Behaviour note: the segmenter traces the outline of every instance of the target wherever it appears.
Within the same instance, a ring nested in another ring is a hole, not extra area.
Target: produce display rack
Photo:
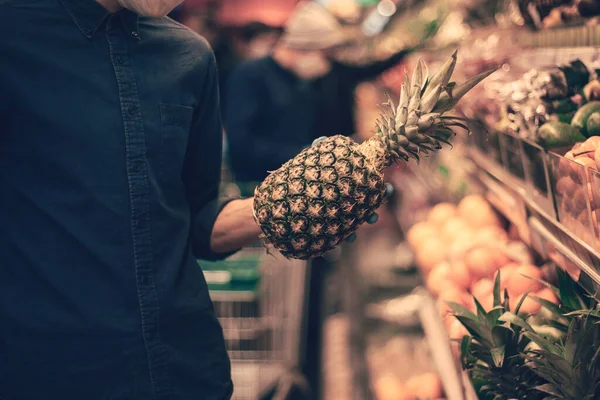
[[[600,295],[600,222],[594,214],[595,204],[600,204],[600,174],[563,157],[566,149],[545,150],[533,141],[505,133],[474,131],[467,142],[467,156],[475,165],[470,184],[477,185],[497,211],[518,228],[521,239],[541,255],[564,269],[591,295],[598,299]],[[531,68],[541,68],[565,64],[577,59],[595,65],[600,58],[600,25],[562,27],[532,31],[524,28],[480,30],[480,36],[485,37],[491,34],[501,35],[509,41],[517,43],[521,51],[507,59],[514,69],[526,71]],[[583,185],[589,185],[590,190],[585,192],[586,219],[578,222],[562,208],[560,195],[556,189],[562,163],[577,171]]]
[[[565,270],[593,297],[600,299],[600,252],[559,221],[559,214],[556,209],[552,180],[551,165],[548,161],[546,152],[533,143],[521,140],[512,141],[502,138],[494,142],[498,151],[495,155],[484,152],[472,143],[467,149],[466,153],[473,164],[468,186],[475,191],[482,193],[497,211],[518,228],[520,238],[545,259],[551,260],[559,267]],[[427,341],[432,350],[433,361],[442,381],[446,397],[450,400],[477,400],[477,395],[467,373],[461,370],[451,351],[451,343],[433,298],[424,287],[419,287],[409,297],[399,298],[368,307],[368,314],[400,326],[410,312],[417,315]],[[425,169],[415,168],[412,173],[436,199],[444,186],[436,184],[435,176],[425,183],[424,170],[432,172],[435,160],[426,163]],[[538,157],[537,181],[534,186],[532,171],[528,166],[532,161],[531,157]],[[511,143],[519,149],[513,157],[507,157],[506,143]],[[531,146],[539,152],[521,151],[527,146]]]
[[[564,27],[544,30],[537,32],[525,31],[521,31],[517,37],[521,45],[534,48],[547,48],[551,47],[555,48],[566,47],[600,46],[600,26],[596,25],[584,26]]]
[[[469,188],[484,195],[494,208],[518,229],[519,238],[544,259],[567,271],[572,278],[593,297],[600,301],[600,206],[597,227],[593,222],[594,202],[600,203],[600,175],[594,171],[584,169],[563,157],[564,151],[557,149],[553,152],[545,150],[533,141],[503,133],[473,132],[465,145],[457,144],[452,154],[457,158],[466,156],[472,163],[466,184]],[[592,25],[541,30],[537,32],[522,28],[501,29],[497,27],[474,28],[466,39],[465,47],[470,47],[470,51],[460,51],[473,61],[503,60],[505,71],[512,69],[509,75],[525,72],[533,68],[540,69],[564,64],[578,58],[587,63],[600,60],[600,27]],[[399,326],[405,325],[410,319],[406,314],[416,315],[432,350],[433,360],[449,400],[476,400],[477,396],[467,373],[462,371],[451,351],[451,343],[434,300],[425,288],[419,286],[413,293],[380,303],[366,305],[368,317],[380,319]],[[418,166],[411,162],[408,167],[410,173],[405,174],[393,185],[400,188],[410,188],[408,196],[425,197],[420,192],[427,192],[430,200],[456,202],[438,174],[440,166],[436,158],[426,159]],[[573,166],[585,184],[590,184],[593,191],[585,196],[586,220],[578,224],[560,205],[560,196],[556,190],[557,168],[562,162]],[[394,213],[398,224],[405,232],[418,218],[419,210],[406,210],[423,201],[400,201]],[[491,51],[472,45],[476,42],[484,43],[490,35],[496,36],[501,44]],[[381,91],[396,93],[391,84],[379,82]],[[436,59],[430,48],[422,56]],[[456,152],[457,148],[463,149],[462,154]]]
[[[600,252],[574,233],[556,218],[557,213],[549,211],[537,201],[536,190],[531,185],[509,173],[506,168],[501,166],[477,149],[471,148],[470,157],[478,167],[475,179],[481,186],[491,204],[508,220],[518,228],[522,240],[533,248],[541,255],[553,261],[562,268],[569,272],[588,293],[599,299],[600,289]],[[551,185],[548,190],[552,193]]]
[[[483,194],[492,206],[517,228],[520,239],[542,257],[564,270],[589,294],[598,300],[600,296],[600,225],[596,222],[594,213],[599,211],[600,181],[598,173],[573,162],[563,156],[567,149],[546,150],[533,141],[504,133],[473,132],[464,143],[458,143],[450,157],[465,157],[471,161],[466,182],[470,190]],[[600,29],[596,27],[585,27],[526,34],[518,39],[521,44],[526,43],[529,49],[515,57],[519,60],[511,64],[518,70],[529,70],[531,61],[545,66],[562,64],[578,58],[594,61],[600,59],[600,49],[585,46],[600,46]],[[436,353],[435,362],[440,373],[448,399],[478,399],[467,372],[460,372],[452,353],[447,351],[450,347],[450,340],[435,305],[426,299],[430,297],[425,289],[415,291],[421,298],[420,320],[427,339]],[[431,199],[448,201],[452,194],[445,191],[444,180],[438,172],[443,165],[437,156],[423,161],[418,167],[413,163],[409,164],[411,184],[417,183],[419,188],[411,187],[411,191],[425,190]],[[585,191],[584,221],[578,221],[561,206],[561,197],[557,187],[560,171],[567,164],[580,179],[580,185],[589,185],[590,189]],[[399,319],[390,304],[380,315],[389,320]],[[395,216],[405,229],[415,222],[414,217],[408,224],[401,210]],[[563,35],[561,40],[544,41],[552,35]],[[461,390],[454,390],[456,384],[460,384]]]

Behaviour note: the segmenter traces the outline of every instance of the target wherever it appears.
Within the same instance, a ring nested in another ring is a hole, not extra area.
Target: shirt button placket
[[[154,274],[152,236],[150,215],[150,185],[147,174],[147,154],[145,134],[135,73],[132,69],[132,64],[129,60],[128,48],[131,44],[131,38],[122,28],[122,24],[113,15],[107,23],[107,35],[120,98],[126,146],[126,166],[130,195],[133,249],[137,287],[142,323],[142,334],[146,348],[153,393],[153,398],[172,398],[172,386],[167,368],[165,347],[161,343],[159,327],[160,322],[159,305]]]

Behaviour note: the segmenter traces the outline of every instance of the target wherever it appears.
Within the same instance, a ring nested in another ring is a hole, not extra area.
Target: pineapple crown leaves
[[[517,315],[520,304],[514,312],[507,312],[499,319],[519,328],[521,338],[537,345],[537,349],[533,350],[524,349],[517,355],[524,363],[525,367],[545,382],[533,387],[533,389],[543,395],[544,400],[559,399],[573,400],[578,399],[597,399],[600,395],[600,313],[592,309],[580,310],[566,315],[571,315],[565,340],[557,340],[551,336],[538,333],[525,319]],[[572,280],[562,279],[559,275],[559,289],[543,281],[539,281],[557,293],[564,300],[571,296],[572,303],[569,307],[584,304],[586,300],[572,284]],[[534,297],[544,306],[558,313],[565,312],[557,306]]]
[[[504,301],[501,303],[500,290],[500,274],[497,274],[494,284],[493,296],[494,300],[494,307],[488,311],[484,309],[478,300],[474,298],[477,314],[459,304],[449,302],[448,304],[452,310],[455,317],[460,321],[470,334],[473,341],[468,346],[475,352],[480,353],[478,357],[491,367],[502,368],[507,358],[515,356],[527,343],[521,343],[520,331],[521,325],[519,320],[508,319],[504,317],[509,314],[509,299],[508,292],[504,291]],[[524,299],[523,297],[517,307],[517,313]],[[530,326],[523,321],[526,327]]]
[[[596,301],[590,298],[562,271],[558,270],[558,288],[543,281],[539,282],[554,291],[562,302],[561,306],[530,296],[561,318],[554,321],[556,325],[567,324],[567,333],[563,340],[537,332],[527,320],[531,316],[520,316],[519,311],[527,295],[523,296],[515,309],[511,312],[506,291],[504,301],[500,303],[499,273],[494,286],[494,308],[486,313],[476,301],[477,314],[459,305],[450,304],[456,316],[465,326],[472,336],[465,336],[461,342],[461,360],[464,369],[469,370],[473,379],[483,382],[478,391],[487,398],[502,399],[509,398],[555,400],[594,400],[600,398],[600,311],[596,309]]]
[[[597,301],[586,293],[569,275],[567,272],[557,267],[558,288],[552,288],[560,299],[562,306],[563,316],[570,312],[581,310],[588,310],[592,309],[597,305]]]
[[[454,129],[460,128],[470,132],[468,125],[472,120],[455,116],[443,115],[452,109],[465,94],[497,69],[491,70],[478,75],[461,84],[450,81],[456,65],[457,57],[457,50],[451,56],[435,74],[430,77],[428,68],[423,60],[419,59],[410,80],[406,72],[397,108],[392,100],[388,95],[388,100],[381,108],[382,113],[376,123],[378,130],[378,137],[394,161],[401,159],[407,161],[412,158],[419,162],[419,154],[427,154],[441,149],[443,144],[450,144],[449,140],[455,133]]]
[[[532,393],[530,388],[547,383],[538,376],[532,373],[525,365],[524,359],[520,356],[530,341],[521,333],[525,329],[530,328],[529,324],[510,311],[508,292],[504,291],[504,299],[501,298],[500,274],[497,274],[493,289],[494,307],[486,312],[477,299],[474,299],[477,311],[475,313],[458,304],[448,303],[454,312],[454,316],[462,323],[470,334],[462,338],[460,343],[461,353],[461,363],[464,369],[469,371],[473,380],[477,379],[485,383],[479,389],[480,394],[488,395],[495,399],[505,399],[509,398],[524,399],[539,399],[543,398],[538,392]],[[517,307],[516,312],[522,303],[523,298]]]

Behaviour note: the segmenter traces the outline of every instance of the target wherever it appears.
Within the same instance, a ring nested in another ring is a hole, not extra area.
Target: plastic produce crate
[[[528,140],[522,139],[523,159],[523,165],[526,179],[525,181],[528,195],[530,195],[532,200],[545,212],[552,218],[556,219],[557,217],[553,196],[549,168],[549,163],[546,150],[537,144]]]
[[[553,152],[548,153],[551,169],[552,188],[558,216],[558,220],[577,237],[594,248],[596,248],[596,242],[595,238],[590,205],[590,199],[588,183],[588,169],[582,165]]]
[[[595,249],[600,251],[600,226],[597,221],[600,221],[600,173],[597,171],[589,169],[588,174],[589,180],[588,193],[590,197],[590,203],[592,224],[594,229],[594,239]]]
[[[482,153],[487,155],[499,165],[503,165],[502,149],[498,132],[493,131],[487,132],[476,124],[472,125],[473,132],[469,137],[472,145]]]
[[[523,164],[523,150],[522,146],[523,143],[521,139],[515,136],[504,133],[501,136],[501,150],[503,144],[504,152],[504,165],[506,169],[513,177],[517,178],[517,181],[523,186],[525,186],[525,168]]]

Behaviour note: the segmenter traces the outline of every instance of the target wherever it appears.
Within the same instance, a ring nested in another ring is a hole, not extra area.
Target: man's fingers
[[[377,213],[374,213],[368,218],[367,223],[369,224],[373,224],[377,222],[379,218],[379,217]]]
[[[392,184],[388,183],[385,183],[385,191],[384,196],[387,197],[391,196],[394,192],[394,188]]]
[[[312,144],[313,145],[314,145],[327,138],[326,136],[321,136],[323,137],[320,137],[314,140]]]

